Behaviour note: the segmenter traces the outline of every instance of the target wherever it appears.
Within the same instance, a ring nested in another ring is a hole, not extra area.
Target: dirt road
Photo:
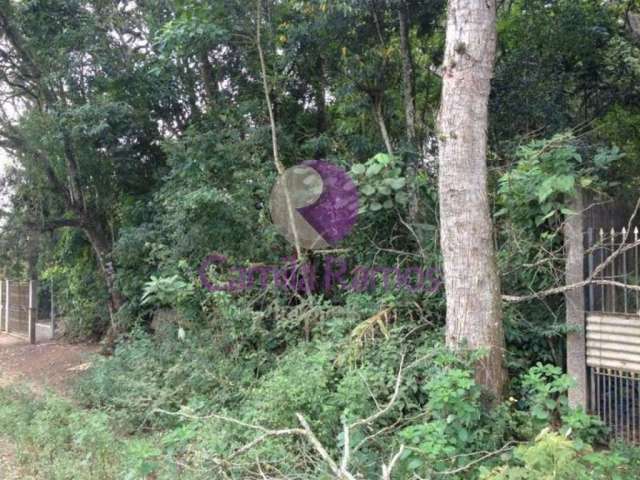
[[[98,351],[99,347],[95,345],[73,345],[60,343],[53,341],[31,345],[21,339],[0,333],[0,387],[18,383],[25,384],[38,393],[51,389],[64,397],[67,393],[72,379],[87,366],[91,355]]]

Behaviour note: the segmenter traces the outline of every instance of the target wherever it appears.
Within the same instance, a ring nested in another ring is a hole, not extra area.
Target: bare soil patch
[[[50,389],[63,396],[68,396],[73,379],[84,370],[90,360],[91,355],[99,350],[99,345],[84,345],[67,344],[56,341],[48,341],[32,345],[21,339],[4,334],[0,334],[0,386],[6,386],[14,384],[26,384],[38,394]]]

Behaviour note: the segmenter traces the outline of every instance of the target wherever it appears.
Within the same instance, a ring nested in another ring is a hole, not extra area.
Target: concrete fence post
[[[29,297],[28,320],[28,334],[29,340],[31,344],[36,344],[36,323],[38,312],[37,284],[38,282],[30,279],[29,284]]]
[[[51,281],[50,286],[50,314],[51,330],[51,334],[52,338],[55,338],[55,313],[54,292],[54,288],[53,281]]]
[[[10,281],[7,279],[5,282],[5,299],[6,297],[4,308],[5,306],[5,330],[8,334],[9,332],[10,310]]]
[[[0,288],[0,332],[5,331],[6,331],[5,322],[5,317],[4,312],[5,314],[4,305],[4,292],[2,288]],[[0,281],[0,285],[2,285],[2,281]]]
[[[584,288],[580,287],[565,292],[566,312],[566,325],[571,329],[567,334],[566,352],[567,358],[567,373],[574,379],[575,383],[568,393],[569,402],[572,407],[580,407],[587,408],[587,380],[585,326],[585,308]],[[564,226],[564,239],[566,251],[565,282],[569,285],[581,282],[584,278],[584,257],[583,206],[582,192],[578,190],[576,197],[572,202],[571,209],[573,213],[567,216]]]

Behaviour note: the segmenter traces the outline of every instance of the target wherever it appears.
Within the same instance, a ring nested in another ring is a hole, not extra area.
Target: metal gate
[[[640,231],[636,228],[631,231],[626,230],[605,232],[601,230],[588,232],[587,273],[592,280],[587,289],[586,342],[586,355],[588,392],[588,408],[591,413],[600,417],[609,428],[612,436],[618,439],[634,443],[640,443],[640,243]]]
[[[36,338],[37,304],[37,282],[33,281],[17,281],[5,280],[0,283],[1,300],[0,311],[0,326],[3,332],[23,337],[35,344]]]

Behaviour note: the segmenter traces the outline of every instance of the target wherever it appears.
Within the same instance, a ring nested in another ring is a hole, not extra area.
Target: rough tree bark
[[[577,382],[569,391],[569,401],[572,407],[586,407],[587,384],[586,365],[586,353],[584,311],[584,288],[576,288],[565,292],[566,312],[566,322],[568,327],[574,327],[567,333],[567,372]],[[564,226],[564,239],[566,250],[565,281],[568,286],[583,281],[584,277],[583,263],[584,255],[583,220],[582,216],[583,206],[582,195],[579,191],[577,196],[572,200],[571,208],[575,213],[567,217]]]
[[[487,149],[488,103],[496,49],[496,0],[449,0],[442,96],[438,123],[439,151],[440,155],[439,170],[440,231],[443,255],[447,309],[447,344],[453,348],[487,349],[487,354],[476,367],[476,380],[498,398],[502,395],[506,374],[503,364],[504,342],[501,307],[500,284],[495,258],[492,223],[488,199],[486,153]]]
[[[116,329],[115,313],[121,308],[124,303],[124,299],[116,285],[116,271],[111,257],[113,248],[112,243],[99,225],[86,222],[83,230],[89,241],[95,254],[98,265],[106,285],[109,295],[109,311],[111,319],[111,328]]]

